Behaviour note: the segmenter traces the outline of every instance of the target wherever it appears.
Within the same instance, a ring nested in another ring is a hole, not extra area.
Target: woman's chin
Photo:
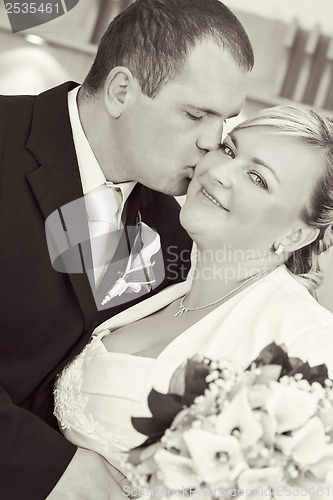
[[[198,227],[198,217],[197,210],[194,209],[190,207],[188,201],[186,201],[180,211],[180,223],[183,228],[191,235],[190,233],[194,230],[197,225]]]

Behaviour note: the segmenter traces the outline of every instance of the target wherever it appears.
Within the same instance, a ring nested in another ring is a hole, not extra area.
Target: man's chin
[[[182,196],[187,194],[188,187],[192,179],[186,178],[182,183],[176,186],[166,186],[166,188],[163,192],[166,194],[178,197],[178,196]]]
[[[186,195],[187,193],[188,187],[191,181],[191,179],[187,178],[182,180],[176,184],[175,180],[171,180],[166,184],[162,186],[161,185],[155,186],[151,183],[151,184],[146,183],[145,185],[151,189],[158,192],[171,196],[177,196],[175,197]]]

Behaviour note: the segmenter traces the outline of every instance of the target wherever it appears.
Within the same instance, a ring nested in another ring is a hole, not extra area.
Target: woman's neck
[[[268,255],[257,259],[246,260],[228,259],[218,259],[216,255],[198,250],[196,263],[192,286],[190,291],[186,299],[186,306],[196,308],[215,301],[225,296],[234,290],[237,293],[263,277],[281,264],[282,262],[275,258]]]

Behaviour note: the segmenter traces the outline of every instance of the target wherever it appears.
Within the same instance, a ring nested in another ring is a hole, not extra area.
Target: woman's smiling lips
[[[229,210],[227,209],[218,201],[203,187],[201,187],[201,191],[203,194],[205,196],[213,203],[217,206],[220,207],[225,210],[229,212]]]

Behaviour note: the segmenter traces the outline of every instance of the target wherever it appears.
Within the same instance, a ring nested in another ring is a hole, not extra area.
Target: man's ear
[[[304,247],[313,242],[317,237],[320,231],[319,229],[310,226],[303,224],[295,228],[278,243],[284,246],[285,251],[294,251]]]
[[[109,115],[114,118],[119,118],[127,101],[130,92],[134,82],[134,78],[130,70],[126,67],[118,66],[111,70],[106,80],[104,87],[104,100],[106,109]]]

